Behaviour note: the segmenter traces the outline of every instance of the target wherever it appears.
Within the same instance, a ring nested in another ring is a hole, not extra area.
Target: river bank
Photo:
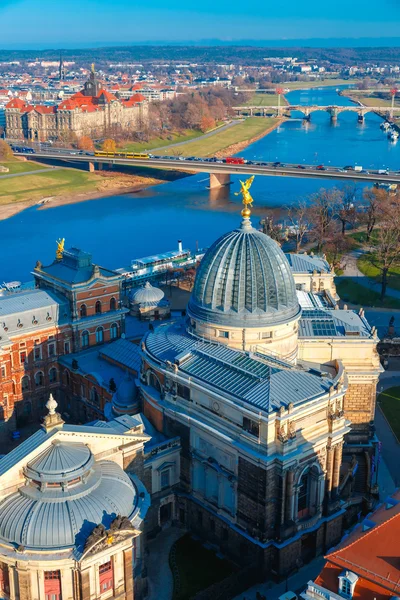
[[[51,185],[41,194],[33,193],[31,197],[24,200],[1,204],[0,209],[0,221],[5,220],[32,206],[40,205],[39,210],[58,207],[64,205],[77,203],[104,198],[109,196],[139,193],[147,188],[159,185],[186,177],[191,174],[180,171],[161,171],[161,176],[157,178],[148,176],[134,175],[109,171],[104,171],[92,174],[93,189],[85,190],[82,184],[82,190],[74,186],[74,190],[63,189],[53,195]],[[33,183],[28,178],[27,187]]]
[[[238,153],[245,149],[252,144],[260,140],[265,137],[280,126],[284,122],[288,119],[284,118],[286,117],[274,118],[275,122],[268,127],[264,131],[248,140],[241,142],[236,143],[229,146],[215,153],[215,156],[219,158],[223,157],[227,155],[233,155]]]

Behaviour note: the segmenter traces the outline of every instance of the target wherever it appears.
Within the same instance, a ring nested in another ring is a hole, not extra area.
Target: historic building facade
[[[142,365],[140,382],[144,413],[159,432],[181,438],[181,492],[177,498],[177,519],[237,560],[258,566],[266,573],[282,576],[339,541],[344,527],[354,516],[354,499],[349,500],[356,485],[362,488],[361,497],[368,498],[371,490],[370,461],[375,451],[375,441],[371,427],[374,410],[374,389],[380,370],[376,349],[377,337],[361,313],[345,310],[334,310],[318,305],[302,309],[296,285],[289,263],[275,242],[252,227],[245,211],[241,227],[223,236],[212,245],[201,262],[185,319],[161,325],[148,332],[142,343]],[[365,387],[359,387],[358,377],[365,380]]]
[[[109,92],[102,89],[92,68],[90,78],[83,90],[64,100],[58,106],[36,105],[29,104],[18,98],[10,100],[5,109],[7,137],[13,139],[22,139],[43,141],[60,139],[74,134],[78,137],[86,135],[91,137],[104,135],[107,131],[116,128],[134,131],[141,129],[148,119],[148,103],[142,94],[136,93],[126,100],[121,100]]]

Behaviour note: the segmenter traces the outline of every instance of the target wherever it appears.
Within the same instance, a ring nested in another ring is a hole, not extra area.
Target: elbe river
[[[128,267],[131,259],[175,249],[178,239],[182,239],[184,248],[206,247],[222,234],[238,226],[240,222],[241,199],[233,194],[238,188],[237,176],[232,177],[233,185],[216,192],[207,190],[208,178],[203,173],[147,189],[139,193],[111,197],[39,210],[36,205],[0,223],[0,282],[13,280],[28,281],[36,260],[48,265],[54,259],[57,237],[66,238],[66,248],[74,246],[92,253],[94,262],[109,268]],[[271,160],[291,163],[320,164],[339,166],[359,164],[366,168],[383,168],[400,169],[400,142],[392,144],[380,128],[381,118],[369,112],[363,124],[358,124],[356,113],[346,112],[340,114],[336,124],[332,124],[328,112],[312,113],[311,122],[304,122],[301,117],[287,121],[274,131],[239,154],[248,159]],[[276,208],[292,204],[299,198],[305,198],[320,188],[336,185],[321,179],[283,178],[257,176],[251,190],[255,202],[252,220],[256,228],[266,208]],[[336,87],[294,91],[286,95],[289,103],[308,105],[353,105],[348,99],[337,94]]]

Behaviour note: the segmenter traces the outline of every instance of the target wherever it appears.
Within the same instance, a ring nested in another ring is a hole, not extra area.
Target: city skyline
[[[127,44],[145,42],[193,42],[219,40],[223,42],[261,40],[281,41],[283,46],[287,40],[304,40],[316,38],[371,38],[378,41],[397,35],[396,24],[400,15],[400,7],[395,0],[383,0],[378,11],[372,16],[366,5],[358,0],[350,4],[342,0],[338,0],[334,8],[322,5],[315,0],[310,0],[306,7],[290,0],[286,3],[284,16],[278,4],[270,2],[261,6],[253,0],[247,4],[245,14],[241,3],[223,0],[216,5],[209,0],[205,0],[193,10],[181,0],[176,0],[167,7],[159,0],[155,0],[150,7],[129,3],[125,0],[119,0],[111,5],[103,0],[89,0],[83,4],[73,0],[66,4],[55,4],[47,0],[41,0],[41,9],[39,14],[35,0],[3,0],[0,15],[2,26],[1,48],[18,48],[75,47],[91,45]],[[187,24],[192,23],[189,36]]]

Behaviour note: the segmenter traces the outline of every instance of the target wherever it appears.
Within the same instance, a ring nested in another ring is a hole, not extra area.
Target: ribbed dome
[[[295,318],[300,312],[293,276],[288,261],[277,243],[265,234],[253,228],[249,219],[244,219],[241,227],[220,237],[208,250],[200,263],[194,287],[188,307],[189,314],[196,319],[211,323],[237,327],[261,327],[283,323]]]
[[[25,470],[27,481],[25,485],[0,502],[0,539],[29,548],[40,549],[55,549],[75,546],[82,547],[96,524],[101,523],[108,527],[116,516],[131,516],[136,506],[136,490],[129,477],[116,463],[109,461],[96,461],[88,448],[82,444],[56,443],[28,464]]]
[[[125,376],[114,395],[113,396],[112,403],[113,411],[117,414],[130,414],[137,411],[137,389],[134,381],[129,372],[127,371]]]
[[[147,281],[146,284],[132,293],[131,296],[131,301],[133,304],[150,305],[157,305],[164,297],[164,293],[160,288],[154,287]]]

